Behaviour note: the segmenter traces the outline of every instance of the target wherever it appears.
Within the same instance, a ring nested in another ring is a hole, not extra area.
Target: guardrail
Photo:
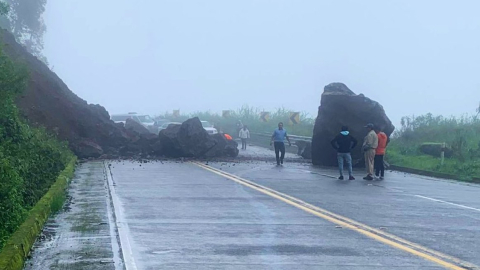
[[[310,142],[312,141],[312,137],[305,136],[289,135],[288,136],[292,143],[292,144],[297,141],[305,141]],[[267,137],[269,138],[273,135],[270,133],[266,133],[266,132],[264,133],[252,133],[250,134],[258,136]]]
[[[301,154],[304,153],[305,149],[310,147],[310,146],[312,139],[313,138],[305,136],[289,135],[290,140],[292,144],[292,147],[287,147],[285,151],[295,154],[304,156]],[[251,133],[251,137],[253,142],[259,146],[268,147],[269,147],[270,141],[272,134],[270,133],[265,132],[263,133]]]

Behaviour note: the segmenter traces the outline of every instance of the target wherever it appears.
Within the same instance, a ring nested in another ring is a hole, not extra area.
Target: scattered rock
[[[297,155],[301,156],[305,159],[311,159],[311,143],[312,142],[303,140],[299,140],[295,142],[296,145],[298,150],[297,151]]]
[[[318,116],[315,123],[314,131],[312,141],[312,160],[313,164],[320,165],[333,166],[337,164],[336,151],[332,147],[330,143],[333,138],[340,132],[342,126],[349,126],[351,135],[359,141],[359,145],[352,152],[353,164],[362,164],[363,156],[361,149],[361,145],[367,132],[364,126],[368,123],[372,123],[379,127],[389,136],[394,132],[394,127],[380,104],[364,96],[363,94],[357,95],[352,91],[343,83],[333,83],[326,86],[321,98],[321,104],[318,110]]]

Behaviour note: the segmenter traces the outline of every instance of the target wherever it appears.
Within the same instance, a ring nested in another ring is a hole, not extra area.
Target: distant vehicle
[[[202,126],[207,132],[207,133],[211,135],[216,134],[218,133],[217,129],[214,128],[212,124],[207,121],[201,121]],[[165,122],[167,123],[163,123],[159,128],[158,126],[158,132],[159,132],[164,129],[171,125],[180,125],[183,123],[177,122]]]
[[[171,122],[171,120],[167,119],[158,119],[154,121],[154,126],[158,127],[157,128],[161,126],[166,123]]]
[[[213,126],[210,122],[206,121],[201,121],[203,127],[208,133],[209,134],[214,135],[212,134],[217,134],[218,132],[219,131],[215,128]]]
[[[158,128],[158,132],[160,132],[162,130],[167,128],[171,125],[180,125],[183,123],[177,122],[168,122],[164,123],[160,126]]]
[[[138,114],[134,112],[131,112],[127,114],[120,114],[112,115],[110,119],[116,123],[122,123],[125,125],[127,119],[131,119],[141,124],[152,132],[154,132],[156,128],[155,126],[154,128],[154,120],[148,115],[144,115]]]

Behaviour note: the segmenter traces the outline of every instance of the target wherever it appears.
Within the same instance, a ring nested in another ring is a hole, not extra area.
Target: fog
[[[268,110],[283,106],[292,110],[305,111],[315,117],[324,85],[333,82],[343,82],[357,93],[362,93],[382,104],[395,124],[405,115],[429,113],[451,115],[475,112],[480,100],[480,4],[479,0],[465,1],[383,1],[257,0],[228,1],[222,0],[194,1],[164,0],[48,0],[45,17],[48,29],[45,38],[45,54],[54,70],[76,94],[92,103],[100,103],[112,113],[135,111],[154,115],[175,109],[187,112],[206,110],[217,112],[226,109],[234,109],[246,104]]]

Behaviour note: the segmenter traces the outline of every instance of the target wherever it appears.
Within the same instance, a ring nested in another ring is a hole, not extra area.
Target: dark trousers
[[[384,155],[375,155],[374,163],[375,169],[375,174],[376,176],[380,176],[384,177],[385,172],[384,161]]]
[[[285,156],[285,144],[282,142],[274,142],[274,146],[276,157],[277,164],[280,164],[281,160],[283,163],[283,160]],[[281,155],[279,158],[279,154],[281,151]]]
[[[247,139],[242,139],[244,138],[241,139],[242,143],[242,149],[246,149],[247,147]]]

